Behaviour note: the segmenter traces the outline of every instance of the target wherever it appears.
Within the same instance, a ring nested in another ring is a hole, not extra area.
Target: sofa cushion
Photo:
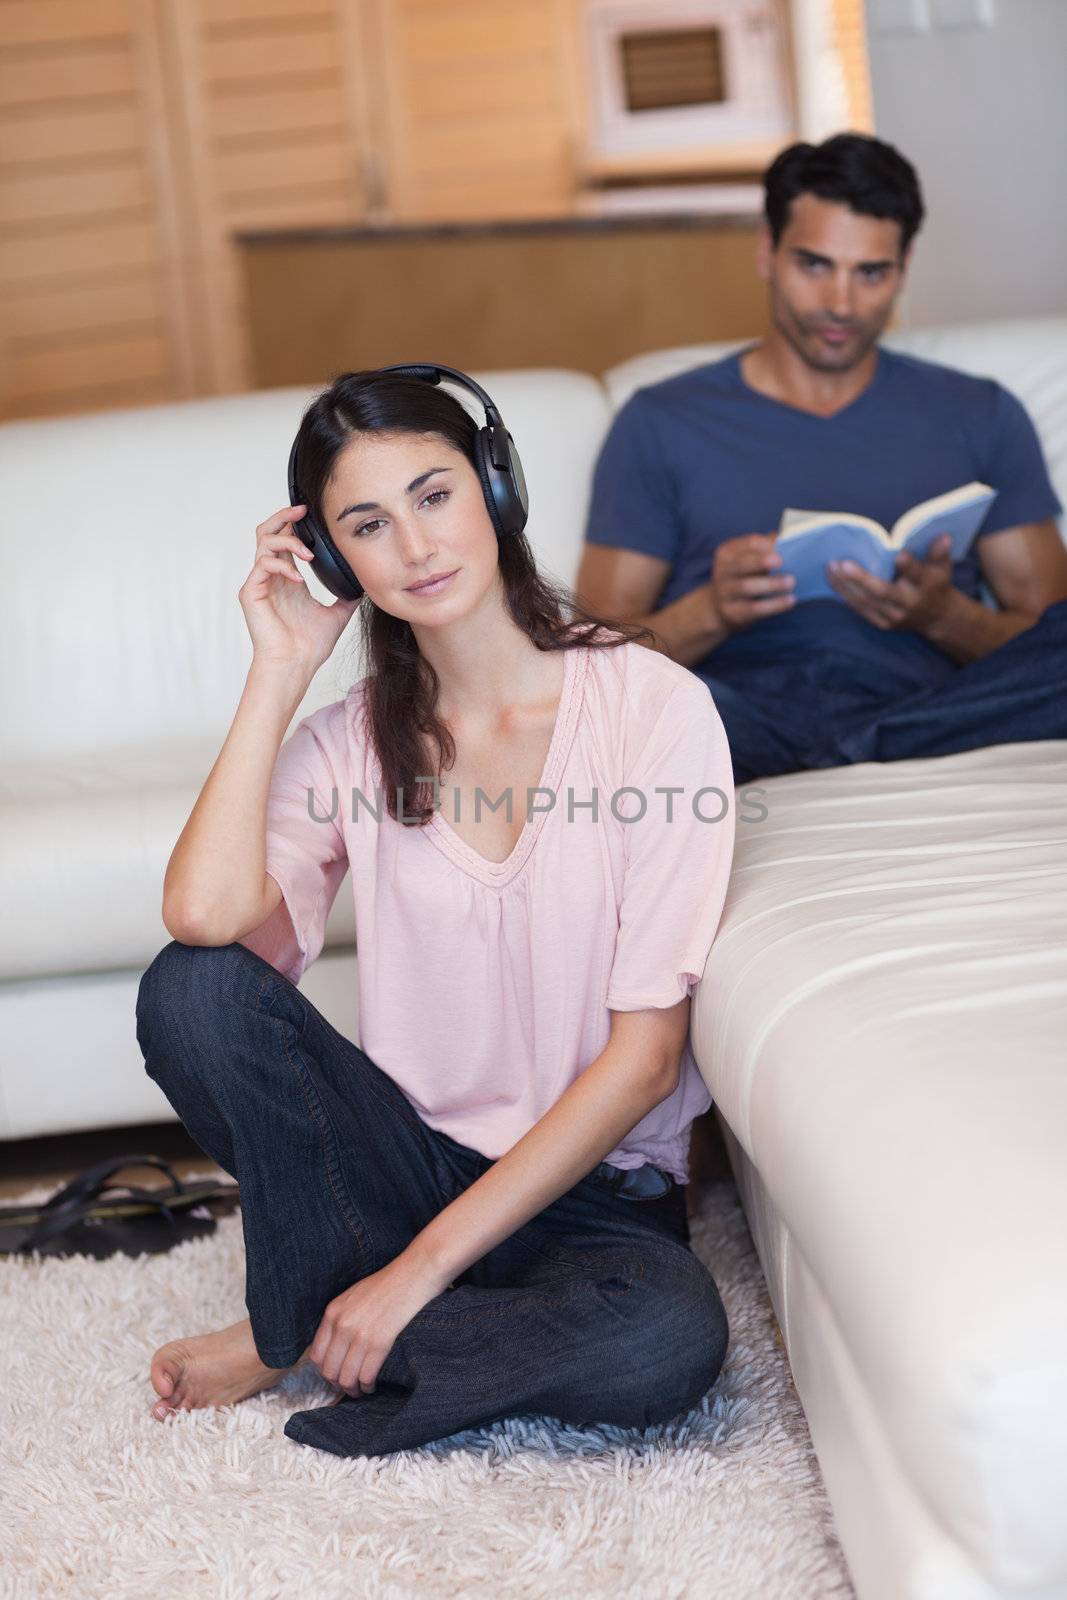
[[[137,750],[99,751],[46,762],[6,764],[0,782],[0,880],[4,885],[5,916],[0,927],[0,981],[145,966],[169,937],[161,917],[162,871],[218,753],[208,742],[186,745],[155,742]],[[352,946],[355,936],[352,896],[342,887],[327,925],[327,939]]]

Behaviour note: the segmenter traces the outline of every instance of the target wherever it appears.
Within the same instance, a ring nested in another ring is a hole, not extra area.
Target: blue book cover
[[[781,520],[776,545],[782,559],[781,573],[791,573],[796,579],[794,594],[797,601],[819,598],[841,599],[826,577],[826,563],[832,560],[851,560],[885,582],[894,581],[896,554],[904,549],[924,560],[933,542],[945,532],[952,536],[951,560],[960,561],[968,552],[997,493],[989,486],[976,481],[918,504],[902,515],[889,531],[872,519],[847,513],[814,512],[786,509]]]

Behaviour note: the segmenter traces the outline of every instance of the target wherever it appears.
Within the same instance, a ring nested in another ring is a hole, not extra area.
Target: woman
[[[307,1361],[343,1392],[333,1404],[290,1416],[287,1436],[340,1455],[382,1455],[523,1412],[641,1427],[693,1407],[717,1377],[728,1333],[715,1282],[689,1249],[685,1202],[689,1124],[711,1101],[687,1046],[689,1003],[722,912],[734,841],[732,772],[724,730],[705,684],[637,639],[648,630],[602,623],[539,574],[526,538],[521,467],[487,462],[482,431],[452,394],[389,369],[343,375],[307,409],[294,445],[301,498],[258,526],[256,563],[239,593],[254,659],[232,727],[167,867],[163,916],[173,937],[142,977],[136,1025],[146,1064],[198,1144],[241,1184],[248,1321],[164,1346],[153,1357],[154,1413],[240,1401]],[[348,868],[354,881],[361,1049],[341,1036],[294,985],[322,948],[326,918]],[[372,669],[340,701],[304,717],[284,746],[285,728],[359,605]],[[312,552],[294,529],[308,511],[328,532],[359,597],[320,605],[298,570]]]

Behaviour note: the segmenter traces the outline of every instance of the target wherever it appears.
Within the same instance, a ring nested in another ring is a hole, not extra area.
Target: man
[[[737,783],[798,769],[938,754],[1002,742],[1067,736],[1067,552],[1053,520],[1061,510],[1032,423],[1019,401],[997,383],[879,348],[878,341],[899,296],[924,208],[915,169],[891,146],[874,138],[842,133],[817,147],[797,143],[780,154],[765,174],[765,217],[757,269],[768,285],[771,328],[766,337],[738,354],[639,390],[619,411],[598,460],[577,594],[594,611],[648,624],[669,654],[707,680],[729,735]],[[953,566],[944,536],[923,561],[901,552],[893,582],[882,582],[846,561],[827,573],[838,598],[795,603],[774,544],[784,508],[865,514],[888,528],[911,506],[974,480],[998,490],[970,554]],[[982,603],[983,580],[1001,609]]]

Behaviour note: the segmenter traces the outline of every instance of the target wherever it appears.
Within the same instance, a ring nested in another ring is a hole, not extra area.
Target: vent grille
[[[622,34],[620,41],[626,109],[631,112],[723,103],[726,99],[722,30],[715,26]]]

